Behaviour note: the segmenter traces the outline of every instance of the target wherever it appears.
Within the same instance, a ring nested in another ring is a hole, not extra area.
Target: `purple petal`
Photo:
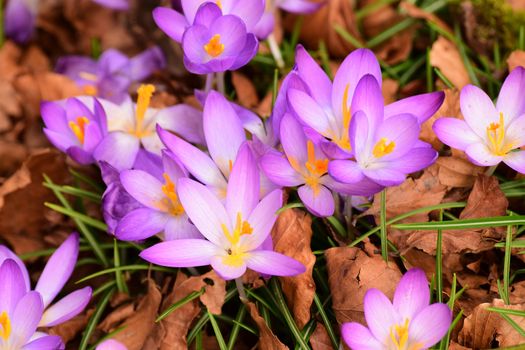
[[[246,47],[247,33],[245,24],[239,17],[232,15],[224,15],[217,19],[210,28],[213,35],[218,34],[220,35],[221,41],[224,45],[224,52],[218,58],[236,56]],[[217,6],[211,3],[204,6]],[[210,35],[210,38],[207,38],[206,43],[208,42],[212,35]],[[204,48],[202,48],[203,52]]]
[[[98,61],[98,65],[101,72],[105,73],[110,75],[116,73],[123,73],[128,66],[129,62],[128,56],[118,50],[114,49],[109,49],[104,51],[100,57]]]
[[[225,240],[224,233],[222,227],[224,224],[231,233],[231,223],[225,208],[216,196],[207,188],[198,182],[188,179],[180,179],[178,183],[178,192],[180,200],[188,216],[194,224],[205,237],[216,245],[220,247]]]
[[[95,150],[93,154],[94,158],[98,161],[105,161],[120,171],[122,170],[129,169],[133,166],[140,144],[139,140],[135,137],[129,134],[122,132],[115,131],[109,133],[100,143]]]
[[[129,5],[128,0],[92,0],[95,2],[101,5],[112,9],[125,11],[129,9]]]
[[[77,144],[79,142],[72,135],[68,134],[64,134],[45,128],[44,127],[43,131],[49,141],[58,149],[63,152],[65,152],[73,145]]]
[[[254,34],[248,33],[245,38],[244,47],[235,55],[236,59],[228,69],[233,71],[247,64],[257,53],[259,45],[257,38]]]
[[[506,78],[501,88],[496,105],[496,109],[504,114],[506,123],[510,123],[513,119],[518,117],[525,113],[525,101],[522,97],[525,91],[525,69],[522,67],[516,67]]]
[[[401,157],[395,159],[388,162],[388,165],[384,165],[389,168],[400,172],[404,174],[409,174],[423,169],[431,165],[438,158],[438,154],[433,148],[429,147],[419,147],[411,150]]]
[[[78,257],[79,247],[79,237],[78,233],[72,233],[58,248],[49,259],[41,275],[35,288],[35,290],[41,294],[44,305],[44,307],[47,307],[61,290],[73,272]]]
[[[74,146],[70,147],[66,150],[67,155],[76,162],[83,165],[87,165],[96,162],[91,153],[87,152],[83,149],[79,147]]]
[[[301,78],[308,87],[310,91],[310,94],[315,101],[321,106],[329,108],[331,107],[331,103],[332,83],[327,75],[305,49],[302,45],[298,45],[295,53],[296,57],[295,57],[298,73]]]
[[[50,336],[46,335],[36,339],[25,345],[20,349],[23,350],[62,350],[65,348],[60,336]]]
[[[68,126],[68,122],[66,118],[66,114],[64,108],[56,102],[43,102],[40,107],[40,111],[43,120],[46,127],[52,131],[64,134],[69,134],[72,132]]]
[[[195,16],[200,6],[205,3],[209,2],[209,0],[181,0],[181,3],[184,14],[190,24],[193,24]]]
[[[6,259],[0,266],[0,283],[2,287],[2,296],[0,299],[0,310],[6,311],[8,315],[12,315],[15,308],[21,299],[27,291],[22,271],[16,262],[11,259]]]
[[[145,239],[163,231],[170,216],[169,214],[148,208],[140,208],[132,211],[123,217],[116,227],[115,234],[118,239],[128,241],[137,241]]]
[[[335,181],[331,176],[324,176],[323,179],[323,184],[332,190],[342,194],[354,196],[370,196],[376,193],[381,191],[384,187],[376,183],[365,177],[362,181],[354,184],[346,184],[339,182]]]
[[[506,132],[505,137],[507,143],[511,143],[514,149],[525,145],[525,114],[515,118],[510,122],[506,128]]]
[[[249,253],[245,259],[248,268],[261,273],[276,276],[295,276],[303,273],[307,270],[304,265],[296,260],[285,255],[273,251],[257,250]]]
[[[503,162],[513,169],[522,174],[525,174],[525,151],[521,150],[522,151],[512,152],[508,153],[504,158]]]
[[[273,133],[277,138],[280,133],[280,124],[283,117],[285,113],[289,112],[290,107],[288,101],[288,90],[294,89],[306,92],[308,89],[303,81],[299,76],[296,70],[292,70],[283,80],[275,101],[274,107],[270,119]]]
[[[45,311],[39,324],[39,327],[51,327],[65,322],[69,320],[82,312],[89,303],[91,299],[92,293],[91,287],[85,287],[85,288],[72,292],[54,304]]]
[[[411,320],[409,327],[409,336],[411,341],[421,344],[422,347],[429,348],[441,340],[446,334],[451,324],[452,318],[452,312],[446,304],[437,303],[426,307]]]
[[[0,24],[5,26],[5,33],[7,37],[11,38],[18,43],[23,44],[29,40],[33,34],[37,15],[37,2],[28,2],[20,0],[12,0],[7,2],[5,10],[4,24]]]
[[[231,166],[235,160],[240,147],[246,138],[245,133],[239,118],[231,105],[222,95],[212,90],[208,95],[204,106],[203,115],[203,126],[207,145],[211,156],[223,174],[228,176],[231,170]]]
[[[396,289],[393,300],[393,306],[397,313],[403,318],[413,319],[416,315],[429,305],[430,299],[430,292],[427,279],[424,271],[418,268],[414,268],[408,271],[401,279]]]
[[[334,200],[332,194],[330,190],[324,186],[318,183],[314,188],[308,185],[301,186],[298,190],[298,194],[301,200],[310,212],[317,216],[324,217],[333,215],[335,209]]]
[[[273,13],[271,12],[264,12],[261,18],[257,23],[256,26],[250,31],[252,32],[256,35],[258,39],[263,40],[265,39],[272,33],[275,26],[275,17]]]
[[[202,112],[186,104],[180,104],[159,110],[156,115],[157,124],[163,128],[179,135],[190,142],[200,144],[204,144],[203,121]]]
[[[385,187],[398,185],[404,182],[407,174],[403,173],[398,170],[394,168],[389,168],[389,162],[386,162],[377,164],[372,168],[366,168],[362,169],[364,175],[373,181],[380,185]]]
[[[238,263],[232,264],[228,264],[228,256],[225,251],[223,255],[211,257],[211,266],[222,278],[226,280],[230,280],[238,278],[242,276],[246,271],[247,266],[244,261],[244,259]]]
[[[304,183],[303,179],[296,170],[292,168],[286,157],[280,153],[276,152],[271,152],[263,156],[260,161],[260,164],[264,172],[269,179],[274,183],[280,186],[293,187],[300,185]]]
[[[475,134],[468,124],[462,120],[454,118],[440,118],[434,122],[432,127],[437,137],[445,144],[453,148],[460,150],[465,150],[470,144],[482,141],[479,136]]]
[[[367,74],[360,80],[355,89],[355,92],[351,101],[351,107],[353,114],[360,111],[364,112],[368,120],[369,132],[372,133],[382,124],[384,116],[384,103],[380,85],[374,76]],[[384,121],[388,123],[388,120]]]
[[[395,146],[392,152],[376,159],[379,161],[387,161],[402,156],[413,148],[419,136],[420,131],[420,127],[417,121],[417,118],[410,114],[403,114],[401,115],[393,116],[382,123],[379,127],[376,133],[376,140],[380,140],[381,138],[385,138],[390,142],[394,142]]]
[[[499,115],[494,106],[493,102],[487,94],[478,87],[471,85],[467,85],[461,90],[460,97],[460,105],[461,111],[466,122],[470,127],[479,137],[484,138],[486,134],[486,128],[493,122],[497,123],[499,120]]]
[[[218,247],[209,241],[201,239],[180,239],[156,244],[151,247],[144,250],[139,254],[141,258],[147,261],[158,265],[172,267],[193,267],[210,265],[212,257],[216,255],[218,251]]]
[[[314,99],[304,92],[296,89],[288,89],[288,100],[291,107],[302,122],[309,126],[324,136],[331,136],[334,132],[333,128],[328,117],[326,115],[323,110]]]
[[[193,25],[201,25],[205,27],[209,27],[215,20],[222,16],[222,12],[220,7],[215,3],[209,0],[208,2],[200,6],[198,10],[194,20]]]
[[[372,288],[367,291],[364,298],[364,308],[365,318],[370,331],[377,340],[384,341],[390,337],[390,329],[393,325],[397,324],[399,320],[391,303],[385,295],[379,290]]]
[[[166,224],[164,232],[164,240],[168,241],[172,240],[181,239],[190,239],[194,238],[199,239],[203,239],[203,236],[193,224],[189,220],[186,214],[173,217],[169,218]]]
[[[364,178],[364,174],[358,165],[355,161],[345,160],[334,160],[329,163],[328,171],[331,176],[336,180],[345,183],[356,183],[360,181]]]
[[[166,64],[166,60],[162,51],[158,46],[154,46],[135,56],[129,60],[129,76],[131,80],[136,81],[140,81],[150,76],[154,72],[164,68]]]
[[[438,91],[436,92],[422,94],[405,98],[385,106],[384,113],[386,119],[392,116],[399,114],[409,113],[417,117],[419,125],[421,124],[434,115],[441,106],[445,98],[445,95],[443,91]]]
[[[25,265],[23,261],[13,252],[8,248],[6,246],[0,245],[0,267],[6,259],[10,259],[14,261],[18,266],[23,276],[27,292],[31,289],[29,274]]]
[[[313,2],[308,0],[280,0],[276,2],[276,6],[288,12],[302,14],[306,14],[314,12],[324,5],[324,2],[318,3]]]
[[[486,144],[482,143],[475,143],[468,146],[465,150],[465,152],[471,161],[476,164],[482,166],[492,166],[497,164],[502,161],[505,157],[495,155],[488,149]]]
[[[373,146],[368,144],[372,141],[373,133],[376,131],[369,128],[369,120],[367,116],[364,112],[358,110],[352,117],[349,128],[349,136],[351,144],[351,147],[355,155],[355,157],[358,161],[363,158],[368,158],[369,149]]]
[[[281,122],[280,138],[285,153],[288,159],[295,163],[295,166],[305,170],[304,164],[308,161],[307,146],[307,139],[302,126],[291,114],[285,114]]]
[[[117,341],[112,339],[108,339],[99,344],[96,348],[96,350],[127,350],[127,347],[123,344]]]
[[[120,181],[125,189],[135,200],[148,207],[155,210],[162,210],[166,207],[163,202],[166,196],[162,189],[163,184],[158,179],[144,171],[140,170],[123,170],[120,175]]]
[[[246,25],[247,31],[252,32],[253,29],[259,21],[264,12],[265,8],[265,0],[244,0],[242,1],[237,1],[232,3],[233,5],[231,9],[230,8],[228,12],[241,18]]]
[[[153,10],[153,17],[155,22],[159,28],[174,40],[179,43],[182,41],[182,37],[185,30],[189,24],[185,17],[183,15],[172,9],[162,7],[158,7]]]
[[[10,337],[14,343],[20,346],[27,343],[36,330],[42,316],[43,308],[42,296],[37,291],[30,291],[21,298],[17,304],[11,319],[12,325],[12,333]]]
[[[242,235],[240,239],[240,245],[244,247],[248,250],[252,250],[258,248],[266,239],[269,235],[272,228],[277,218],[277,210],[281,208],[283,199],[282,195],[282,190],[277,189],[265,196],[249,216],[247,220],[253,229],[252,233],[248,235]]]
[[[345,323],[342,325],[341,332],[343,338],[348,346],[353,350],[383,350],[384,348],[381,342],[380,342],[370,333],[369,329],[360,324],[355,322]]]

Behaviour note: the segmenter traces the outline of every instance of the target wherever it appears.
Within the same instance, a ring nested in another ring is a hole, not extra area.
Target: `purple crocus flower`
[[[79,100],[75,98],[70,98],[63,102],[43,102],[41,106],[41,114],[45,125],[44,132],[51,143],[60,150],[66,153],[74,160],[81,164],[89,164],[95,162],[93,155],[94,150],[107,133],[106,113],[97,99],[93,99],[92,103],[93,107],[91,110]]]
[[[296,275],[305,272],[305,266],[293,259],[270,250],[259,249],[267,238],[277,217],[276,211],[282,206],[282,190],[274,190],[259,202],[259,175],[255,160],[249,147],[245,144],[241,149],[233,166],[228,185],[225,205],[206,187],[195,181],[188,179],[181,179],[178,184],[180,200],[189,217],[198,229],[208,239],[184,239],[160,243],[143,251],[140,256],[147,261],[164,266],[179,267],[187,267],[211,265],[218,274],[226,280],[238,278],[244,274],[247,268],[269,275],[286,276]]]
[[[421,269],[415,268],[410,270],[403,276],[398,285],[395,292],[393,303],[380,291],[376,289],[369,289],[364,298],[364,312],[368,328],[356,322],[342,324],[342,335],[345,341],[352,350],[414,349],[427,349],[437,343],[448,332],[452,319],[452,312],[446,304],[440,303],[429,304],[430,292],[425,274]]]
[[[453,118],[440,118],[433,124],[433,129],[440,140],[451,147],[464,151],[472,162],[481,166],[495,166],[501,162],[521,173],[525,173],[525,151],[518,149],[525,145],[525,101],[522,96],[525,92],[525,69],[517,66],[504,81],[495,106],[489,97],[480,89],[472,85],[468,85],[463,88],[460,95],[460,105],[464,120]]]
[[[127,350],[127,347],[123,344],[113,339],[108,339],[99,344],[96,348],[96,350]]]
[[[123,188],[135,199],[144,206],[131,211],[121,219],[116,229],[116,237],[122,240],[141,240],[162,232],[164,240],[170,240],[184,238],[198,238],[202,237],[194,225],[190,223],[178,196],[177,183],[182,178],[188,177],[187,171],[177,160],[169,156],[165,151],[162,158],[163,172],[161,179],[143,170],[125,170],[119,175]]]
[[[0,284],[2,287],[0,290],[0,349],[5,350],[60,350],[64,349],[64,344],[59,336],[51,336],[35,332],[41,319],[44,308],[42,297],[37,291],[28,291],[24,281],[25,277],[19,265],[13,259],[7,259],[0,263]]]
[[[51,304],[63,287],[73,272],[77,260],[79,249],[79,237],[77,233],[73,233],[68,237],[52,255],[46,265],[34,290],[40,294],[43,305],[41,318],[38,324],[39,327],[49,327],[57,325],[67,321],[82,312],[89,302],[91,298],[92,289],[89,286],[71,293],[52,305]],[[20,280],[23,284],[27,293],[30,289],[27,270],[21,259],[10,259],[14,253],[4,246],[0,246],[0,251],[5,253],[0,255],[0,264],[6,258],[15,262],[18,266],[23,277]]]
[[[39,0],[9,0],[6,6],[4,16],[4,27],[6,36],[12,39],[19,44],[24,44],[30,40],[34,32],[38,10]]]
[[[353,115],[348,137],[356,160],[334,160],[330,162],[328,171],[336,180],[346,183],[355,183],[367,178],[383,186],[392,186],[401,184],[405,179],[407,174],[423,169],[433,163],[437,158],[438,154],[431,146],[419,140],[420,127],[417,117],[407,113],[395,115],[386,118],[381,89],[376,79],[370,75],[365,75],[358,83],[353,96],[352,103]]]
[[[164,56],[159,47],[155,46],[146,50],[135,57],[129,58],[121,52],[114,49],[110,49],[103,52],[98,61],[86,56],[69,56],[61,57],[58,61],[56,67],[56,72],[66,75],[75,81],[83,90],[85,94],[92,96],[98,96],[118,104],[122,103],[128,95],[128,90],[133,82],[141,81],[151,75],[154,71],[162,69],[166,64]]]
[[[159,27],[176,41],[181,42],[184,54],[184,64],[189,71],[196,74],[206,74],[238,69],[248,63],[256,54],[258,47],[258,41],[255,35],[249,32],[249,24],[256,23],[262,14],[264,2],[260,0],[255,2],[262,4],[260,13],[256,7],[251,7],[244,0],[218,2],[220,6],[216,2],[193,1],[184,1],[183,5],[185,16],[171,9],[163,8],[157,8],[154,12],[154,18]],[[197,3],[201,6],[196,8]]]
[[[128,0],[93,0],[94,2],[99,4],[105,7],[117,10],[125,11],[129,9],[129,4]]]
[[[354,185],[348,185],[338,184],[328,173],[329,160],[319,147],[319,141],[307,137],[301,124],[290,114],[286,114],[280,123],[281,141],[284,150],[285,156],[276,151],[268,151],[261,159],[261,165],[267,177],[277,185],[290,187],[299,186],[298,191],[299,196],[309,211],[318,216],[331,216],[334,212],[334,202],[331,188],[353,194],[366,195],[379,191],[381,187],[371,182],[366,180]]]
[[[332,83],[329,78],[303,47],[299,45],[296,51],[296,70],[291,73],[297,75],[305,85],[302,89],[296,85],[288,88],[287,93],[289,105],[301,121],[329,140],[323,143],[323,149],[332,158],[346,158],[353,153],[349,136],[350,121],[356,110],[351,104],[357,84],[362,77],[370,73],[380,86],[382,80],[380,66],[372,51],[365,49],[357,49],[347,56],[339,68]],[[434,92],[404,99],[386,106],[384,112],[385,120],[395,115],[409,111],[415,116],[420,124],[432,116],[442,104],[444,97],[443,92]]]
[[[129,98],[125,100],[123,104],[119,105],[114,104],[109,101],[100,100],[108,117],[108,129],[109,133],[100,143],[93,154],[97,161],[105,161],[111,165],[119,171],[132,168],[136,160],[137,154],[142,147],[148,151],[159,155],[163,146],[155,130],[157,125],[174,132],[192,142],[201,143],[203,139],[202,132],[202,113],[189,105],[181,104],[161,109],[149,108],[151,97],[155,89],[153,85],[142,85],[138,90],[138,98],[136,106]]]

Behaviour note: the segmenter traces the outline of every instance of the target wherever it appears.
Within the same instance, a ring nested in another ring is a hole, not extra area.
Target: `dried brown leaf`
[[[409,17],[420,19],[424,19],[436,25],[444,31],[452,35],[454,34],[447,24],[434,14],[414,5],[413,3],[406,1],[401,1],[400,5],[400,9],[404,10]]]
[[[477,177],[477,176],[484,173],[484,167],[477,166],[465,159],[452,156],[453,157],[439,157],[436,162],[439,166],[439,170],[438,175],[440,183],[449,187],[472,187]]]
[[[247,108],[251,108],[256,107],[259,103],[259,101],[255,87],[251,80],[243,74],[238,72],[232,72],[232,83],[236,92],[239,103],[243,106]]]
[[[263,350],[285,350],[290,349],[282,343],[275,335],[265,322],[264,318],[260,316],[259,312],[255,304],[249,302],[245,304],[252,318],[256,324],[259,331],[259,338],[258,349]]]
[[[86,313],[77,316],[68,321],[53,327],[46,332],[51,335],[56,335],[60,336],[65,344],[72,340],[84,330],[87,324],[89,319],[94,311],[94,309],[90,309]]]
[[[444,76],[448,78],[456,88],[460,89],[471,82],[464,64],[462,60],[458,49],[455,44],[444,37],[440,36],[434,43],[430,52],[430,62],[433,67],[437,67],[442,72]]]
[[[334,350],[329,336],[323,324],[318,323],[313,333],[310,337],[310,343],[313,350]]]
[[[507,59],[507,64],[510,72],[511,71],[515,69],[513,68],[519,67],[517,66],[525,67],[525,51],[521,50],[516,50],[511,53]]]
[[[315,284],[312,275],[313,267],[316,260],[310,246],[312,234],[311,224],[312,222],[311,217],[303,211],[295,209],[288,209],[280,214],[272,231],[272,235],[275,251],[295,259],[306,266],[306,272],[297,276],[291,277],[279,277],[284,294],[299,328],[303,328],[310,319],[310,308],[312,304],[315,292]]]

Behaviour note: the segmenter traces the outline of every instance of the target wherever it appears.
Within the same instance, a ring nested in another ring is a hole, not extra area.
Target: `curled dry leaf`
[[[511,71],[518,66],[525,67],[525,51],[521,50],[514,50],[507,59],[507,64],[510,72]]]
[[[284,294],[297,324],[302,329],[310,319],[310,308],[314,299],[315,289],[315,284],[312,275],[313,267],[316,260],[315,256],[312,252],[310,244],[312,235],[312,230],[311,226],[312,222],[311,217],[303,211],[296,209],[288,209],[280,214],[272,231],[272,236],[275,251],[295,259],[306,266],[306,272],[297,276],[291,277],[279,277]]]
[[[339,324],[352,321],[365,324],[363,305],[363,299],[367,290],[371,288],[376,288],[382,291],[387,297],[392,298],[397,284],[402,274],[395,263],[385,263],[382,259],[380,255],[374,254],[374,247],[368,243],[365,250],[354,247],[341,247],[331,248],[325,251],[328,271],[328,280],[332,297],[332,306],[336,317]]]
[[[313,333],[310,337],[310,343],[313,350],[333,350],[333,346],[331,342],[330,338],[323,324],[318,323]]]
[[[501,347],[513,346],[521,344],[525,344],[525,338],[518,333],[511,325],[496,312],[487,311],[487,307],[492,307],[503,308],[513,310],[524,310],[525,304],[509,305],[505,305],[501,299],[494,299],[492,303],[484,303],[479,305],[474,309],[473,313],[464,320],[464,325],[459,334],[458,340],[460,344],[469,348],[482,349]],[[508,316],[523,329],[525,326],[525,318],[516,316]]]
[[[75,317],[70,320],[66,322],[53,327],[46,332],[51,335],[56,335],[60,336],[65,344],[72,340],[84,330],[87,324],[89,319],[94,311],[94,308],[84,313]]]
[[[440,183],[452,188],[457,187],[469,187],[473,186],[477,176],[484,173],[485,169],[484,167],[477,166],[466,160],[465,159],[452,156],[453,157],[439,157],[436,162],[439,166],[438,176]]]
[[[447,79],[449,79],[454,86],[459,89],[470,83],[470,79],[458,49],[455,44],[444,37],[440,36],[433,44],[430,53],[430,62],[432,66],[439,69]]]
[[[290,349],[281,342],[268,326],[265,321],[260,315],[255,304],[251,302],[245,304],[247,308],[259,331],[259,336],[258,349],[263,350],[285,350]]]

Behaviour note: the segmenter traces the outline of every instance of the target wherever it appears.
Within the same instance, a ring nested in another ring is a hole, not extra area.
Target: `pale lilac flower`
[[[31,38],[34,32],[38,10],[39,0],[9,0],[7,3],[4,14],[4,27],[6,36],[21,44],[28,42]]]
[[[126,346],[120,342],[113,339],[108,339],[99,344],[96,348],[96,350],[127,350]]]
[[[430,297],[430,292],[425,273],[420,269],[415,268],[410,270],[403,276],[396,289],[392,304],[381,291],[374,289],[368,289],[364,299],[364,313],[368,328],[356,322],[342,324],[342,335],[345,341],[352,350],[417,349],[427,349],[440,341],[448,331],[452,320],[452,312],[446,304],[436,303],[429,305]]]
[[[61,350],[65,348],[60,337],[37,333],[36,331],[42,316],[44,305],[41,295],[36,291],[28,291],[24,281],[24,274],[18,263],[11,259],[6,259],[0,263],[0,350]]]
[[[114,49],[105,50],[97,61],[88,56],[67,56],[59,58],[55,70],[59,73],[66,75],[76,82],[78,86],[82,88],[85,94],[104,98],[118,104],[122,103],[128,95],[128,90],[132,83],[144,80],[155,71],[164,68],[166,62],[163,54],[159,47],[155,46],[148,49],[136,56],[129,58],[121,52]]]
[[[105,7],[117,10],[125,11],[129,9],[129,0],[92,0],[95,2]]]
[[[60,150],[68,154],[72,159],[81,164],[88,164],[96,162],[93,155],[96,148],[107,133],[106,113],[97,99],[92,100],[92,109],[89,108],[79,100],[75,98],[70,98],[65,101],[55,102],[43,102],[41,105],[41,114],[45,125],[44,132],[51,143]]]
[[[401,184],[405,179],[407,174],[424,169],[437,159],[437,152],[429,145],[419,140],[420,126],[417,117],[406,111],[402,114],[392,115],[386,118],[381,89],[376,79],[370,75],[365,75],[358,83],[353,95],[352,104],[353,115],[348,137],[355,160],[334,160],[330,162],[328,171],[336,180],[346,183],[355,183],[367,178],[383,186],[392,186]]]
[[[138,98],[136,106],[130,99],[125,100],[120,106],[105,100],[100,100],[107,114],[109,134],[100,142],[93,155],[97,161],[105,161],[111,165],[119,171],[132,168],[136,160],[137,155],[141,147],[150,152],[160,155],[163,145],[156,132],[157,125],[174,132],[192,142],[201,143],[203,139],[202,132],[202,113],[189,105],[181,104],[161,109],[149,108],[151,97],[155,89],[153,85],[142,85],[138,90]]]
[[[487,95],[480,89],[472,85],[468,85],[463,88],[460,95],[460,105],[464,120],[453,118],[440,118],[433,124],[433,129],[440,140],[451,147],[464,151],[471,161],[477,165],[484,166],[495,166],[501,162],[521,173],[525,173],[525,151],[518,149],[525,145],[525,100],[523,96],[525,92],[525,68],[517,67],[509,75],[504,82],[495,105]]]
[[[35,290],[41,297],[43,314],[37,323],[39,327],[50,327],[63,323],[77,315],[84,310],[91,298],[91,288],[87,287],[73,292],[51,305],[53,301],[64,286],[71,275],[74,269],[77,260],[79,248],[79,237],[77,233],[72,233],[53,254],[47,263],[36,285]],[[19,259],[11,259],[13,254],[6,246],[0,246],[0,265],[5,258],[13,261],[18,265],[22,277],[20,281],[24,286],[25,292],[29,292],[30,288],[27,270],[23,262]]]
[[[305,267],[294,259],[270,250],[261,249],[261,245],[268,237],[277,217],[276,211],[282,206],[282,190],[274,190],[259,202],[259,175],[255,161],[249,147],[245,144],[241,149],[233,166],[228,185],[225,205],[206,187],[195,181],[188,179],[181,179],[178,184],[180,200],[189,217],[198,229],[208,239],[184,239],[160,243],[143,251],[140,256],[147,261],[164,266],[179,267],[187,267],[211,265],[218,274],[226,280],[238,278],[244,274],[247,268],[267,275],[289,276],[304,273]]]

